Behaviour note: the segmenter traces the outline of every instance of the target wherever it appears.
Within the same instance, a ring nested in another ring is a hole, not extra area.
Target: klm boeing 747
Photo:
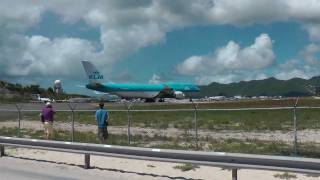
[[[157,98],[163,99],[164,98],[170,98],[183,99],[188,97],[190,98],[196,93],[200,91],[199,87],[193,84],[181,83],[174,83],[152,84],[124,84],[106,83],[102,83],[104,77],[91,62],[87,61],[81,61],[86,73],[90,83],[85,86],[89,89],[97,91],[116,95],[122,98],[128,99],[139,98],[146,99],[146,101],[153,101]]]

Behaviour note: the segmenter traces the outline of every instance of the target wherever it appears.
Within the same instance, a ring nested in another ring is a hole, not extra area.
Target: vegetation
[[[9,83],[4,81],[0,81],[0,88],[4,88],[10,91],[22,94],[26,93],[29,94],[36,94],[51,93],[49,92],[53,93],[52,87],[50,91],[48,91],[43,88],[42,88],[38,85],[28,85],[24,86],[20,84],[16,83],[17,84]]]
[[[293,107],[296,100],[296,98],[285,98],[287,99],[271,100],[273,99],[265,100],[249,100],[227,101],[212,102],[202,103],[198,103],[198,110],[205,109],[211,109],[209,108],[218,109],[226,109],[243,108],[247,108],[282,107]],[[138,104],[133,104],[131,110],[143,110],[154,109],[158,110],[165,109],[189,109],[194,110],[194,107],[192,103],[182,103],[178,104],[168,103],[142,103]],[[304,97],[298,100],[298,107],[305,106],[320,106],[320,99],[317,99]],[[124,104],[118,104],[110,103],[106,104],[106,108],[111,109],[121,109],[126,110]]]
[[[196,150],[194,139],[187,136],[173,137],[157,136],[151,137],[143,135],[133,135],[132,137],[131,146],[146,147],[170,149],[191,150],[213,151],[218,152],[243,153],[254,154],[277,155],[291,156],[293,151],[292,145],[281,142],[276,142],[257,140],[248,140],[226,139],[227,140],[204,138],[199,139],[199,148]],[[320,158],[320,144],[312,143],[300,143],[298,148],[299,150],[299,155],[303,157],[307,157]],[[74,141],[88,143],[98,143],[97,134],[90,132],[87,133],[75,131]],[[108,144],[117,145],[128,145],[127,135],[121,135],[109,134]],[[43,131],[38,131],[22,129],[21,132],[21,137],[37,139],[42,139]],[[71,141],[71,135],[70,131],[62,131],[55,131],[53,140],[64,141]],[[7,128],[4,127],[0,129],[0,136],[17,136],[18,132],[17,128]]]
[[[23,85],[17,83],[15,84],[3,81],[0,81],[0,91],[2,88],[2,91],[6,91],[6,93],[0,93],[0,102],[25,102],[31,100],[32,100],[32,94],[39,94],[43,97],[48,97],[52,99],[67,99],[75,97],[88,97],[84,95],[73,94],[69,94],[63,93],[58,96],[54,93],[54,91],[52,87],[47,88],[47,89],[43,88],[38,85],[27,85],[23,86]]]
[[[216,108],[217,103],[211,103],[209,104],[201,104],[197,113],[197,125],[199,129],[206,130],[211,130],[218,131],[223,130],[246,131],[272,131],[276,130],[285,131],[291,131],[293,127],[293,109],[261,110],[246,110],[234,111],[230,110],[210,111],[203,111],[202,108]],[[157,112],[153,111],[141,112],[131,111],[130,114],[131,125],[135,127],[160,129],[175,128],[186,130],[194,129],[195,125],[194,118],[194,110],[190,108],[191,104],[166,104],[145,106],[144,104],[141,105],[135,105],[134,109],[138,110],[143,109],[152,109],[156,110],[161,109],[182,109],[180,108],[190,109],[190,111]],[[309,129],[320,129],[320,109],[309,109],[297,109],[298,130]],[[109,124],[112,126],[127,126],[128,122],[128,115],[124,105],[115,104],[107,104],[107,109],[111,110],[116,109],[125,111],[110,111],[110,115]],[[94,109],[90,112],[75,112],[74,117],[76,123],[83,124],[90,124],[95,125],[96,123],[94,119]],[[72,113],[57,111],[55,119],[59,122],[65,122],[70,123],[72,119]],[[39,121],[39,112],[22,112],[22,119],[29,120]],[[255,106],[260,107],[269,107],[270,101],[259,101],[251,102],[252,101],[241,104],[247,107]],[[303,106],[309,104],[312,106],[318,106],[320,100],[302,99],[298,102]],[[279,101],[275,101],[273,105],[282,106],[287,106],[293,100],[283,100]],[[228,103],[220,103],[222,108],[234,108],[234,106],[238,105],[238,102]],[[14,113],[11,115],[12,119],[16,119],[18,114]],[[11,120],[6,116],[4,120]],[[4,115],[0,115],[1,120]]]
[[[275,174],[274,177],[287,180],[294,179],[298,178],[297,177],[297,176],[293,174],[288,174],[290,173],[286,172],[282,174]]]
[[[212,83],[206,86],[201,86],[200,96],[219,96],[217,95],[230,96],[240,95],[247,96],[281,96],[288,97],[305,96],[309,96],[313,94],[309,90],[309,86],[320,86],[320,77],[314,77],[308,80],[299,78],[295,78],[288,80],[279,80],[274,78],[270,78],[262,80],[242,81],[237,83],[223,84],[216,83]]]
[[[186,163],[186,164],[174,166],[174,169],[180,169],[182,171],[188,171],[193,170],[194,172],[196,168],[200,168],[198,166],[188,163]]]
[[[290,156],[293,151],[292,145],[286,142],[276,142],[256,140],[220,139],[215,139],[203,136],[199,137],[199,148],[196,149],[194,136],[191,132],[194,128],[194,111],[192,110],[192,104],[154,104],[150,105],[142,104],[137,104],[132,107],[133,110],[156,109],[191,109],[190,111],[167,112],[160,112],[150,111],[141,112],[131,111],[129,116],[132,123],[132,127],[161,129],[174,128],[180,129],[185,134],[167,137],[165,134],[152,136],[145,134],[138,135],[133,132],[131,146],[163,148],[174,149],[182,149],[244,153],[279,155],[285,155]],[[205,111],[199,110],[197,116],[199,132],[206,130],[213,132],[223,130],[228,130],[237,132],[258,131],[272,131],[276,130],[288,132],[292,131],[293,125],[293,109],[282,109],[280,110],[250,110],[232,111],[228,110],[212,111]],[[200,109],[215,108],[220,105],[224,108],[233,108],[239,105],[246,107],[271,107],[286,106],[292,104],[292,98],[287,100],[271,101],[245,101],[242,103],[234,102],[203,104],[198,105]],[[319,109],[297,109],[298,129],[320,129],[320,124],[319,118],[320,114]],[[107,104],[107,109],[113,110],[116,109],[125,111],[111,111],[109,124],[112,126],[121,126],[126,127],[128,122],[128,114],[123,104]],[[298,147],[299,155],[306,157],[313,157],[320,158],[320,144],[312,143],[299,143]],[[94,118],[94,111],[90,112],[75,112],[75,122],[84,125],[89,124],[96,125]],[[82,142],[98,143],[97,136],[95,133],[76,132],[75,133],[75,141]],[[128,138],[126,134],[119,135],[111,134],[109,139],[108,144],[123,145],[127,145]],[[57,122],[70,123],[72,118],[72,112],[60,112],[58,111],[55,118]],[[35,131],[22,129],[21,133],[22,137],[42,139],[42,131]],[[57,131],[54,140],[71,141],[71,136],[70,131]],[[22,112],[21,117],[25,120],[30,120],[39,121],[39,112]],[[319,100],[304,98],[298,101],[301,106],[319,106]],[[1,128],[0,135],[13,136],[17,136],[17,129],[11,128]],[[8,120],[17,118],[17,113],[13,112],[9,113],[0,113],[0,120]]]

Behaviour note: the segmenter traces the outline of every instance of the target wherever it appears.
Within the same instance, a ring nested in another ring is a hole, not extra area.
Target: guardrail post
[[[127,111],[128,128],[127,130],[128,136],[128,143],[130,146],[131,142],[131,132],[130,127],[131,129],[131,124],[130,111],[133,104],[132,102],[129,102],[129,105],[126,101],[125,104]]]
[[[19,104],[15,104],[16,108],[17,108],[18,116],[18,137],[21,137],[21,110],[22,108]]]
[[[5,152],[4,145],[1,144],[0,147],[0,157],[5,156]]]
[[[198,103],[193,103],[195,102],[191,99],[192,104],[194,109],[194,120],[195,136],[195,142],[197,151],[199,149],[198,144],[198,130],[197,123],[198,125],[197,121],[198,104],[199,105]]]
[[[232,169],[232,180],[237,180],[237,171],[239,170],[235,169]]]
[[[73,104],[69,103],[68,106],[70,108],[72,115],[72,126],[71,137],[71,141],[74,142],[74,111],[76,107],[76,104]]]
[[[84,158],[85,157],[84,161],[85,159],[84,168],[85,169],[89,169],[90,167],[90,154],[85,154]]]
[[[296,157],[298,153],[297,146],[297,123],[296,110],[299,98],[300,97],[296,98],[293,109],[293,118],[294,134],[294,147],[293,147],[294,154]]]

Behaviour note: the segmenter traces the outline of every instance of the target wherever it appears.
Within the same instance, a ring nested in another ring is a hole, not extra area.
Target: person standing
[[[99,109],[96,111],[95,116],[97,122],[98,130],[98,137],[100,144],[104,143],[105,145],[107,138],[108,140],[108,132],[107,128],[108,124],[108,117],[109,119],[108,111],[104,109],[104,103],[99,103]]]
[[[45,107],[42,109],[41,118],[42,122],[44,126],[44,139],[48,140],[50,138],[53,136],[53,123],[55,111],[54,111],[50,102],[47,102]]]

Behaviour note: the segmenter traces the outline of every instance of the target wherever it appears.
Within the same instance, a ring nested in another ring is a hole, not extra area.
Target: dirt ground
[[[275,131],[257,131],[253,132],[237,131],[212,131],[198,130],[199,139],[200,138],[208,137],[214,139],[231,139],[246,140],[250,139],[254,140],[273,141],[288,143],[289,144],[293,142],[293,132]],[[151,137],[155,136],[176,137],[183,136],[185,133],[185,131],[174,128],[162,129],[144,128],[138,127],[131,127],[131,135],[142,135]],[[298,132],[298,141],[302,143],[320,143],[320,130],[303,130]],[[24,129],[38,130],[42,130],[43,128],[41,123],[36,121],[30,121],[22,120],[21,123],[21,128]],[[86,132],[90,132],[97,133],[97,128],[95,125],[91,125],[75,123],[75,131]],[[118,135],[123,134],[127,134],[127,126],[110,126],[108,128],[110,133]],[[71,131],[71,123],[57,123],[57,122],[53,124],[55,129],[60,130]],[[9,128],[17,127],[17,122],[5,121],[0,123],[0,128],[5,127]],[[192,134],[195,133],[192,129],[188,133]]]

